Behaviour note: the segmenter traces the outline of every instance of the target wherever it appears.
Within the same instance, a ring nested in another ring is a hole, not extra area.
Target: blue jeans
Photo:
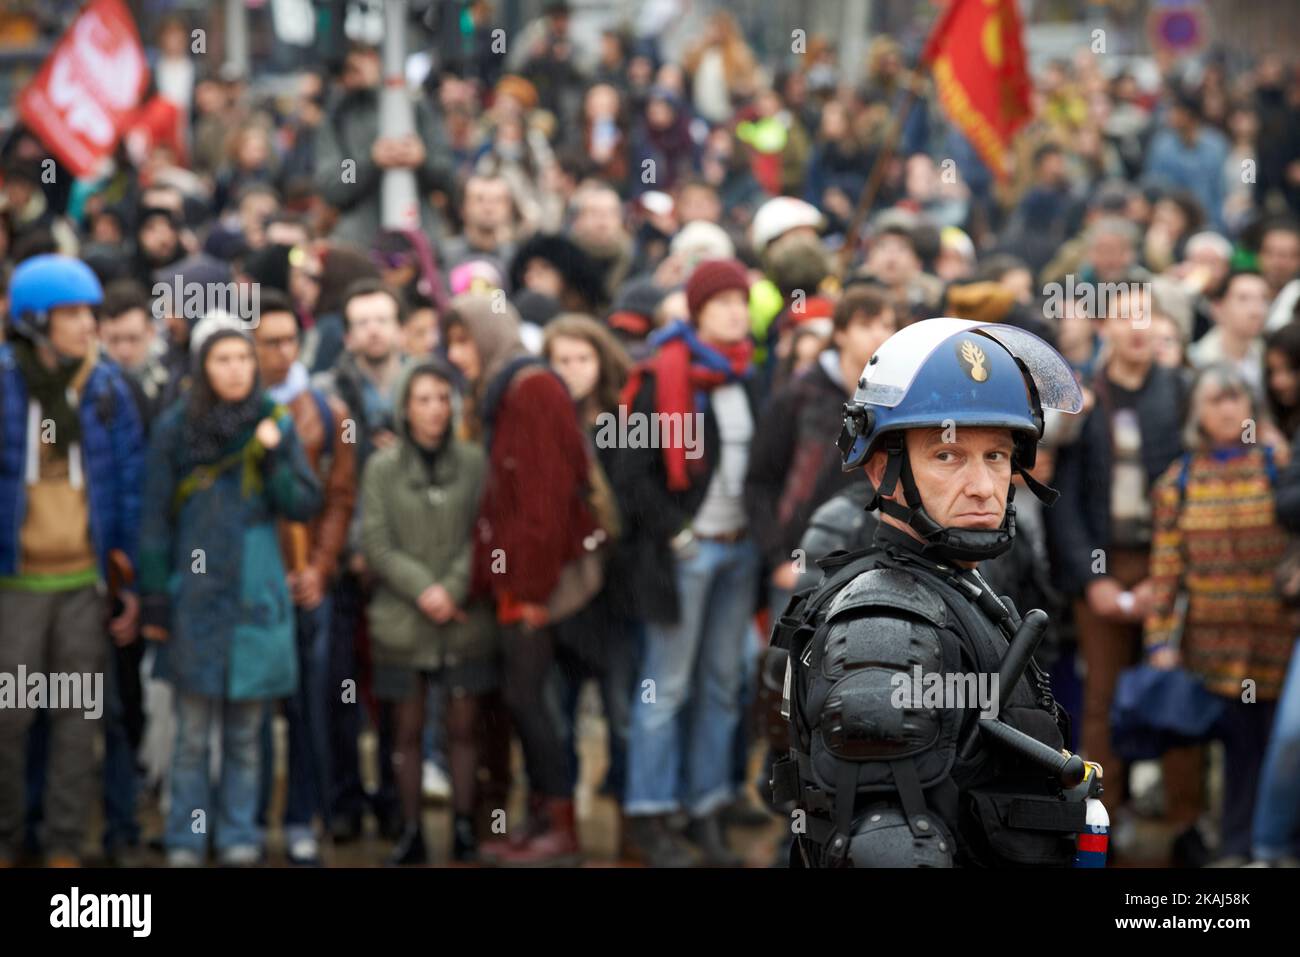
[[[557,697],[556,718],[561,729],[568,761],[571,786],[576,788],[580,770],[576,740],[577,706],[583,682],[589,678],[597,682],[607,729],[608,766],[599,792],[622,802],[626,789],[629,713],[643,641],[640,623],[617,612],[610,606],[607,593],[601,593],[591,604],[557,626],[556,666],[554,670]]]
[[[299,607],[295,609],[299,682],[295,693],[284,700],[284,714],[288,728],[288,785],[283,825],[288,843],[313,836],[312,822],[316,814],[325,814],[325,797],[330,779],[328,721],[329,695],[328,676],[330,645],[330,598],[328,593],[316,608],[309,610]],[[272,709],[268,708],[263,721],[259,820],[265,821],[274,774],[271,729]]]
[[[1220,831],[1219,854],[1224,857],[1235,856],[1247,857],[1251,852],[1253,815],[1256,805],[1269,733],[1277,710],[1275,701],[1242,702],[1234,698],[1227,698],[1224,714],[1218,727],[1218,735],[1224,750],[1223,798]]]
[[[1300,642],[1296,642],[1282,692],[1278,702],[1259,788],[1252,826],[1253,857],[1259,860],[1273,860],[1295,854],[1300,843]]]
[[[681,615],[677,624],[648,623],[641,672],[634,691],[629,739],[626,815],[668,814],[683,806],[694,816],[708,815],[734,798],[733,746],[740,715],[739,697],[744,667],[745,644],[755,609],[760,557],[752,542],[745,540],[735,543],[696,541],[688,555],[677,557],[675,572]],[[644,681],[654,681],[652,696]]]
[[[215,831],[214,844],[219,851],[235,847],[262,846],[262,836],[256,822],[259,791],[261,730],[265,701],[237,701],[176,692],[177,733],[171,773],[170,802],[165,831],[165,843],[168,850],[191,850],[203,856],[207,846],[207,832]],[[209,738],[212,721],[221,722],[221,758],[219,779],[214,789],[209,772]],[[202,809],[202,817],[193,813]]]
[[[331,637],[328,668],[329,742],[331,783],[327,794],[327,809],[331,819],[360,818],[368,803],[377,815],[392,816],[397,812],[396,787],[392,764],[393,710],[389,703],[379,701],[374,722],[378,737],[379,790],[371,796],[364,789],[360,773],[359,737],[364,723],[366,694],[360,683],[361,659],[358,649],[358,633],[364,626],[365,609],[370,597],[357,577],[345,571],[335,584],[327,629]],[[352,681],[356,689],[355,701],[343,701],[343,681]]]

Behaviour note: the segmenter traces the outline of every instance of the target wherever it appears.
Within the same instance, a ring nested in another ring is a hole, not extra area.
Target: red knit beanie
[[[742,263],[734,259],[706,260],[698,264],[689,277],[685,287],[688,309],[693,322],[708,300],[721,293],[734,289],[748,295],[750,285],[746,269]]]

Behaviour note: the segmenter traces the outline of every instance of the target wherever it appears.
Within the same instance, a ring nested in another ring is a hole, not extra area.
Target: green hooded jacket
[[[430,474],[409,435],[405,409],[413,371],[425,365],[421,363],[406,370],[398,381],[394,422],[401,441],[372,455],[363,472],[361,491],[362,548],[373,577],[373,593],[367,612],[375,662],[432,671],[495,654],[495,633],[490,609],[481,603],[466,604],[470,583],[474,525],[486,471],[486,457],[481,447],[455,438],[455,422],[448,423],[448,436]],[[421,612],[416,603],[421,593],[435,583],[443,585],[466,615],[466,620],[437,624]]]

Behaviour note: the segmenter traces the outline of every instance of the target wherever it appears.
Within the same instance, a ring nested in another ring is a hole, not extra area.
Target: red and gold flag
[[[1029,120],[1031,113],[1030,93],[1031,87],[1022,40],[1022,27],[1015,0],[949,0],[925,47],[923,58],[931,67],[940,104],[952,122],[966,135],[989,168],[1000,178],[1008,175],[1007,157],[1015,132]]]

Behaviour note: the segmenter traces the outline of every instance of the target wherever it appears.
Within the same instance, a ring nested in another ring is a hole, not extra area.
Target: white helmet
[[[724,229],[716,224],[705,221],[693,221],[682,228],[673,238],[670,244],[670,252],[687,260],[688,268],[692,268],[700,262],[709,259],[729,259],[735,256],[734,244]]]
[[[824,218],[818,209],[805,201],[791,197],[779,196],[766,201],[757,211],[751,223],[750,237],[754,250],[761,255],[768,245],[786,232],[799,227],[809,226],[819,230],[824,227]]]

